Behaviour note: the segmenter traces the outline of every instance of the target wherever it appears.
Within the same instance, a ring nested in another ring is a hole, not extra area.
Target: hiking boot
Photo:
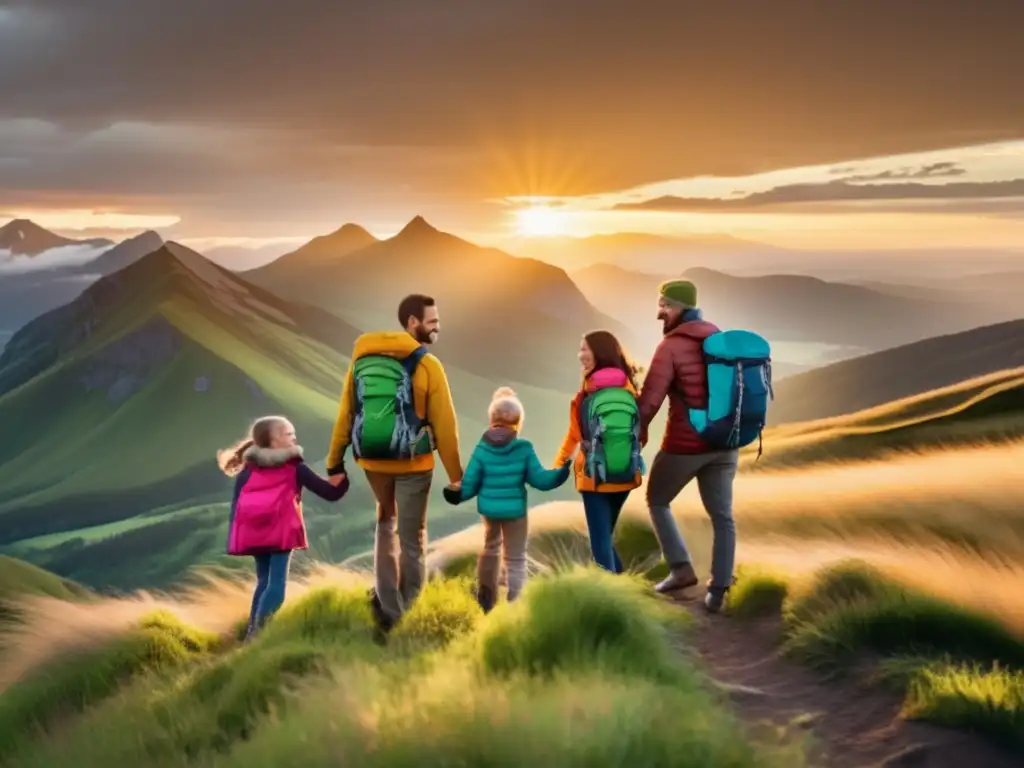
[[[496,601],[494,593],[491,588],[483,585],[478,585],[476,592],[477,601],[485,614],[490,612],[494,607]]]
[[[704,601],[705,608],[710,613],[719,613],[725,605],[728,588],[722,588],[712,587],[707,590]]]
[[[725,605],[730,587],[719,587],[713,586],[709,580],[707,584],[707,591],[704,600],[705,609],[710,613],[719,613]],[[735,577],[732,584],[736,583]]]
[[[381,602],[374,589],[370,589],[370,604],[377,631],[377,635],[378,639],[384,639],[393,627],[395,622],[384,610]]]
[[[691,563],[685,563],[685,564],[672,568],[667,578],[656,584],[654,588],[657,593],[664,594],[689,588],[698,584],[699,580]]]

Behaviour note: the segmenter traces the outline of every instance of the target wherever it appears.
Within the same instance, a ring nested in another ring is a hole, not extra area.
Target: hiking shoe
[[[713,613],[719,613],[725,605],[728,593],[731,587],[719,587],[713,586],[709,580],[706,585],[707,591],[704,600],[704,605],[708,612]],[[733,578],[732,584],[735,585],[737,579]]]
[[[370,601],[371,609],[376,626],[380,635],[386,636],[394,626],[395,622],[384,610],[381,602],[374,589],[370,589]]]
[[[657,593],[662,594],[690,588],[698,584],[699,580],[695,571],[691,563],[686,563],[672,569],[668,577],[656,584],[654,588]]]
[[[494,607],[496,601],[494,593],[489,586],[478,585],[476,592],[476,597],[479,604],[485,614],[490,612]]]
[[[705,596],[704,603],[706,610],[710,613],[719,613],[725,605],[728,588],[709,588]]]

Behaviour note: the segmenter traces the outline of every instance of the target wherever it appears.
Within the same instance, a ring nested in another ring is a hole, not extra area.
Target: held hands
[[[450,484],[443,489],[443,494],[447,502],[454,505],[460,504],[462,500],[461,493],[461,482]]]
[[[344,473],[340,473],[342,474],[331,475],[328,479],[331,484],[336,487],[340,486],[347,479],[347,475]]]

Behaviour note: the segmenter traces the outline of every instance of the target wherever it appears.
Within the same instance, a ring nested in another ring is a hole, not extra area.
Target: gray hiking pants
[[[528,517],[524,516],[513,519],[498,519],[484,518],[484,547],[478,560],[477,575],[479,585],[490,589],[493,596],[497,594],[503,558],[507,576],[508,586],[507,600],[511,602],[517,598],[525,585],[527,570]]]
[[[736,536],[732,505],[733,501],[733,485],[738,465],[738,451],[731,450],[692,455],[670,454],[659,451],[652,463],[646,488],[647,500],[651,520],[665,559],[670,568],[678,568],[692,560],[671,510],[671,503],[692,479],[696,478],[701,499],[711,520],[714,534],[711,573],[711,586],[727,588],[732,584],[735,559]]]
[[[396,620],[409,608],[419,594],[426,580],[426,516],[433,471],[396,475],[366,471],[366,476],[377,502],[377,522],[375,536],[374,561],[375,589],[383,611],[390,618]]]

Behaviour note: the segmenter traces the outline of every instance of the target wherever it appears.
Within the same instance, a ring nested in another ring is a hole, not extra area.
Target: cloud
[[[901,182],[881,184],[854,184],[844,179],[821,183],[795,184],[780,186],[769,190],[731,199],[663,196],[636,203],[618,203],[613,210],[698,212],[737,211],[757,210],[762,208],[803,204],[844,203],[879,201],[942,201],[949,202],[1012,198],[1024,198],[1024,178],[993,182],[962,182],[942,184],[927,184],[916,182]]]
[[[955,4],[918,1],[838,4],[824,13],[818,0],[750,4],[738,18],[730,5],[699,0],[651,0],[641,14],[618,0],[465,0],[346,3],[264,0],[7,0],[0,28],[0,121],[23,124],[14,143],[0,130],[0,172],[6,197],[75,195],[84,201],[166,212],[169,204],[192,220],[232,221],[245,231],[274,209],[310,219],[351,204],[406,212],[431,196],[460,201],[516,195],[581,195],[628,188],[667,178],[746,175],[770,165],[782,168],[1024,136],[1024,102],[1017,97],[1024,53],[1017,37],[1024,24],[1024,5],[1017,0],[990,0],[965,35],[962,10]],[[922,17],[928,18],[929,35],[919,34]]]
[[[0,275],[8,275],[23,274],[54,270],[67,267],[82,266],[92,261],[111,246],[93,246],[76,244],[49,249],[34,256],[14,255],[10,250],[0,250]]]
[[[842,180],[847,182],[856,183],[876,181],[902,180],[909,179],[924,179],[963,176],[967,171],[953,162],[947,161],[933,163],[917,168],[910,168],[892,169],[872,174],[854,175],[845,176]],[[851,173],[857,169],[851,169]]]

